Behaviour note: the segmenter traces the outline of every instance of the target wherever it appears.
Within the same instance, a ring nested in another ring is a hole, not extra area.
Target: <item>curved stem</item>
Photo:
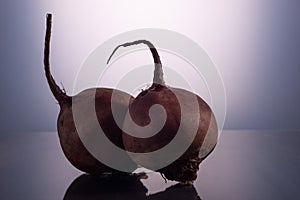
[[[157,50],[151,42],[147,40],[137,40],[135,41],[126,43],[119,45],[114,49],[107,62],[107,64],[108,64],[115,52],[121,47],[127,47],[133,45],[142,44],[140,43],[146,44],[149,48],[152,54],[154,60],[155,66],[153,81],[153,84],[165,85],[165,83],[163,77],[163,73],[161,61],[158,53]]]
[[[51,91],[56,99],[59,103],[60,105],[67,101],[70,97],[66,95],[66,93],[62,90],[60,88],[56,83],[53,78],[50,71],[50,63],[49,59],[50,49],[51,28],[52,24],[52,14],[47,14],[46,20],[47,18],[46,31],[45,39],[44,54],[44,68],[46,77]]]

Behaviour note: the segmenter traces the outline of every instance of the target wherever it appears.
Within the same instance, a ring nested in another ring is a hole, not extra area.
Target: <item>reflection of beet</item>
[[[186,141],[192,141],[192,143],[180,158],[164,168],[157,170],[161,173],[168,179],[182,182],[183,183],[189,183],[193,181],[197,178],[197,173],[200,162],[212,151],[216,144],[217,140],[217,126],[216,121],[211,109],[205,101],[198,96],[188,91],[177,88],[173,88],[166,86],[163,79],[163,75],[161,63],[158,53],[153,44],[145,40],[139,40],[137,41],[123,44],[118,46],[114,51],[121,46],[128,46],[143,43],[150,48],[155,64],[153,83],[149,88],[141,92],[133,101],[129,107],[129,114],[125,118],[123,127],[130,127],[130,132],[136,135],[141,135],[146,133],[141,133],[140,129],[132,123],[135,123],[140,126],[150,126],[150,130],[156,130],[155,123],[150,123],[149,110],[154,104],[159,104],[163,106],[166,112],[167,116],[166,122],[161,130],[155,135],[147,138],[135,137],[126,133],[123,130],[123,142],[126,150],[131,152],[142,153],[151,152],[160,149],[171,141],[175,136],[180,125],[182,125]],[[188,113],[189,119],[184,122],[187,124],[181,124],[181,113],[179,101],[174,94],[183,99],[182,104],[187,105],[188,109],[184,111]],[[193,121],[200,113],[198,129],[196,126],[196,136],[192,138],[192,125]],[[153,121],[158,121],[161,119],[160,112],[153,115]],[[194,107],[189,104],[193,98],[197,100],[199,106]],[[138,156],[133,155],[134,162],[139,162]],[[151,160],[150,158],[149,163],[160,162],[159,160]]]
[[[95,108],[98,121],[100,124],[102,129],[108,138],[116,145],[121,148],[123,148],[122,137],[122,131],[117,125],[113,118],[111,107],[111,104],[116,107],[118,111],[118,115],[124,118],[127,111],[127,100],[131,97],[126,93],[116,90],[104,88],[94,88],[85,90],[72,97],[69,96],[57,86],[50,72],[50,61],[49,63],[50,45],[52,14],[47,14],[47,23],[45,40],[44,59],[45,72],[48,83],[53,94],[60,106],[60,111],[57,123],[58,132],[61,146],[66,157],[75,167],[82,171],[89,173],[116,172],[117,171],[103,164],[93,157],[84,146],[79,137],[74,121],[72,110],[72,105],[81,105],[80,109],[81,115],[84,119],[81,124],[76,124],[77,126],[84,127],[86,132],[80,133],[85,136],[91,133],[94,129],[95,125],[91,123],[91,114],[87,110],[88,105],[91,105],[93,99],[95,99]],[[111,99],[113,91],[116,98]]]
[[[97,175],[89,175],[83,174],[75,179],[70,185],[66,191],[63,199],[66,200],[133,200],[201,200],[194,186],[192,185],[188,185],[177,184],[172,186],[168,188],[164,191],[153,194],[147,196],[148,189],[144,186],[140,179],[146,178],[146,174],[117,175],[115,174],[106,175],[104,174],[99,176]]]
[[[147,197],[147,200],[201,200],[194,186],[192,185],[188,185],[176,184],[166,189],[165,191],[154,194],[151,195]]]
[[[115,174],[106,175],[104,174],[99,176],[97,175],[88,175],[84,174],[75,179],[72,183],[68,188],[64,196],[64,200],[116,200],[120,199],[125,200],[141,200],[146,199],[147,188],[146,188],[139,179],[144,178],[145,174],[137,174],[127,175],[121,174],[123,175]]]

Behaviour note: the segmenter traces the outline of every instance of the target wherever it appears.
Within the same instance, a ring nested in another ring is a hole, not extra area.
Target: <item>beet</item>
[[[125,148],[128,152],[132,152],[135,154],[130,154],[133,160],[144,167],[149,168],[155,163],[164,162],[164,154],[159,157],[147,157],[149,165],[145,164],[145,160],[141,161],[138,153],[147,153],[156,151],[169,144],[175,137],[179,128],[182,127],[184,136],[181,138],[183,142],[187,141],[191,141],[183,153],[175,160],[167,165],[159,169],[152,169],[161,173],[165,178],[183,183],[192,183],[197,177],[197,173],[200,162],[204,160],[213,150],[217,142],[217,138],[218,130],[216,121],[213,112],[205,101],[197,95],[189,91],[183,89],[170,87],[166,85],[163,78],[163,74],[161,62],[158,52],[152,43],[146,40],[139,40],[127,43],[117,46],[113,53],[120,47],[144,43],[150,48],[155,64],[153,83],[149,88],[141,92],[131,103],[123,125],[123,141]],[[164,107],[167,118],[163,126],[158,133],[150,137],[142,136],[146,134],[137,126],[148,126],[150,130],[157,130],[157,124],[163,117],[161,112],[152,113],[151,119],[149,110],[154,104],[158,104]],[[184,116],[181,112],[181,106],[185,106],[188,117]],[[196,120],[198,126],[194,126]],[[196,134],[192,134],[194,128]],[[178,98],[182,100],[180,104]],[[130,134],[126,131],[130,129]],[[182,116],[185,120],[181,121]],[[194,100],[194,104],[190,103]]]
[[[80,170],[89,173],[118,172],[118,171],[102,163],[93,156],[86,148],[83,144],[78,134],[74,121],[72,109],[72,105],[76,104],[81,105],[80,109],[81,115],[85,120],[81,122],[80,127],[87,127],[85,132],[80,134],[89,134],[92,132],[95,125],[90,122],[91,115],[87,110],[88,105],[92,103],[90,99],[95,99],[95,108],[98,121],[105,134],[113,144],[123,149],[124,149],[122,138],[122,131],[118,126],[114,120],[111,108],[113,104],[118,110],[118,115],[124,118],[128,108],[126,100],[132,97],[128,94],[118,90],[106,88],[92,88],[85,90],[74,96],[68,96],[64,90],[61,90],[55,82],[51,74],[49,57],[50,51],[50,43],[52,19],[52,15],[48,13],[47,20],[44,54],[44,67],[47,80],[51,90],[60,107],[60,111],[57,122],[57,126],[60,143],[63,151],[66,157],[71,163],[75,167]],[[112,98],[112,92],[116,98]]]

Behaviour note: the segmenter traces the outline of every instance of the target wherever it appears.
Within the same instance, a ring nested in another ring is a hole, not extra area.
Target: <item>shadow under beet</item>
[[[90,200],[98,199],[105,200],[170,200],[200,200],[196,190],[193,185],[187,185],[187,186],[179,184],[172,186],[161,192],[147,196],[148,189],[144,186],[141,180],[147,178],[146,174],[142,173],[141,174],[131,175],[110,175],[112,174],[104,175],[90,175],[84,174],[76,178],[71,184],[68,188],[64,196],[64,200],[83,200],[81,199]]]

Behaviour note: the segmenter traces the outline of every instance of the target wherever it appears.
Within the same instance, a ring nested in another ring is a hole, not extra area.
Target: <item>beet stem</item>
[[[61,105],[69,100],[70,97],[66,95],[65,91],[61,90],[59,86],[57,85],[52,76],[50,70],[50,63],[49,59],[50,51],[50,42],[51,34],[52,18],[52,14],[47,14],[46,20],[47,18],[46,29],[45,39],[44,50],[44,68],[46,77],[51,91],[58,102]]]
[[[165,85],[165,83],[163,77],[163,73],[162,66],[159,54],[158,54],[157,50],[151,42],[146,40],[137,40],[135,41],[126,43],[119,45],[114,49],[107,62],[107,64],[108,64],[114,54],[117,50],[118,48],[122,47],[126,47],[143,43],[144,44],[146,44],[149,48],[152,54],[154,60],[155,66],[153,81],[153,84],[164,85]]]

